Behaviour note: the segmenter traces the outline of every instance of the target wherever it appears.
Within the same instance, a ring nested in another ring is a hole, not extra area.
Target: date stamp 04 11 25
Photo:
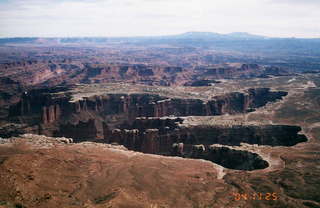
[[[272,201],[278,200],[278,196],[277,193],[273,192],[273,193],[266,192],[268,193],[232,193],[234,200],[238,201],[243,200],[265,200],[269,201],[270,200],[274,200]]]

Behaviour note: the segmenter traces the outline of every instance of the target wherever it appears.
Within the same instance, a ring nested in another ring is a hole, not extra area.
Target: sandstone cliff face
[[[268,75],[278,76],[285,75],[289,74],[289,72],[283,69],[276,67],[267,67],[255,64],[243,64],[237,67],[233,66],[219,67],[196,67],[195,71],[203,72],[203,74],[200,74],[199,78],[219,79],[223,79],[228,78],[226,79],[235,78],[242,78],[263,77],[268,77]]]
[[[187,157],[208,160],[227,168],[239,170],[250,170],[248,171],[259,169],[263,169],[269,166],[268,162],[262,159],[258,154],[247,151],[234,149],[224,146],[220,146],[212,145],[206,148],[202,145],[194,146],[193,151],[187,155]]]
[[[201,126],[190,128],[184,128],[179,131],[177,137],[180,138],[184,138],[182,143],[190,144],[195,140],[199,143],[208,145],[213,144],[238,145],[241,143],[258,144],[262,145],[279,146],[292,146],[298,143],[307,141],[307,139],[304,135],[300,135],[301,128],[297,126],[279,125],[246,126],[239,126],[234,126],[229,127],[223,126]]]
[[[147,129],[158,129],[161,134],[165,133],[172,130],[176,129],[180,123],[181,124],[183,121],[183,119],[178,117],[148,117],[138,117],[133,121],[131,125],[123,125],[122,128],[133,128],[141,130],[139,131],[144,131]]]
[[[107,124],[104,125],[104,142],[110,143],[114,142],[123,145],[131,150],[148,153],[208,160],[227,168],[239,170],[253,170],[266,168],[270,165],[257,154],[252,152],[227,147],[230,146],[238,146],[242,143],[276,146],[291,146],[301,142],[306,142],[307,138],[303,135],[300,135],[301,128],[297,126],[279,125],[247,126],[199,126],[186,128],[179,125],[182,119],[178,118],[138,118],[132,124],[131,129],[114,129],[112,130],[108,128]],[[130,125],[127,124],[126,128],[130,128]],[[154,129],[157,125],[158,129]]]
[[[60,108],[61,107],[57,104],[53,105],[45,106],[42,108],[42,123],[45,124],[51,123],[55,121],[60,119],[61,112]]]
[[[116,143],[124,145],[126,147],[131,150],[134,150],[146,153],[158,154],[160,151],[160,141],[159,136],[158,129],[147,129],[146,131],[142,132],[141,132],[137,129],[127,130],[129,129],[113,129],[112,131],[106,130],[104,131],[105,135],[105,141],[108,143]]]
[[[227,113],[233,114],[236,113],[243,113],[265,105],[269,102],[273,102],[287,95],[287,93],[282,91],[276,92],[272,92],[267,88],[258,88],[256,89],[248,89],[247,94],[239,93],[236,92],[221,96],[214,97],[214,100],[208,102],[206,109],[208,111],[208,114],[215,115],[221,115]]]
[[[125,146],[129,149],[148,153],[152,153],[170,155],[174,152],[178,155],[184,153],[192,152],[195,145],[201,144],[207,146],[214,144],[234,145],[238,146],[242,143],[277,146],[292,146],[298,143],[307,141],[307,139],[304,135],[300,135],[301,128],[297,126],[279,125],[247,126],[233,126],[229,127],[225,126],[199,126],[186,128],[178,126],[182,119],[178,118],[165,119],[161,118],[139,118],[130,125],[125,126],[126,129],[120,129],[110,130],[106,124],[104,126],[104,138],[106,142],[116,142]],[[183,144],[183,148],[181,144],[178,151],[178,145],[179,143]]]
[[[147,129],[144,133],[142,139],[141,151],[145,153],[150,153],[157,154],[159,151],[160,147],[158,129]]]
[[[202,100],[192,99],[171,99],[149,94],[134,94],[130,95],[122,94],[110,94],[85,98],[76,102],[69,102],[67,97],[62,97],[54,98],[46,90],[36,90],[25,93],[22,97],[20,102],[16,105],[11,107],[10,112],[10,116],[38,115],[41,119],[43,124],[47,124],[59,120],[61,114],[80,114],[84,112],[90,111],[105,115],[122,114],[126,114],[128,120],[132,120],[137,117],[161,117],[173,115],[176,116],[204,116],[219,115],[227,113],[242,113],[255,108],[263,106],[268,102],[272,102],[280,99],[288,93],[284,92],[272,92],[265,87],[260,89],[249,89],[247,93],[232,93],[222,96],[217,96],[205,104]]]
[[[3,120],[4,120],[8,117],[9,113],[9,106],[19,102],[20,100],[20,96],[24,90],[22,85],[18,82],[6,77],[0,77],[0,121]]]
[[[68,109],[64,109],[64,107],[68,106],[68,97],[54,98],[51,93],[61,90],[60,88],[46,89],[26,91],[21,96],[20,100],[17,104],[10,106],[9,113],[9,117],[13,118],[18,117],[28,120],[32,119],[31,122],[41,124],[46,124],[54,122],[59,120],[63,110],[68,112]]]
[[[277,146],[291,146],[307,140],[306,136],[297,134],[302,128],[295,126],[276,125],[254,126],[208,126],[184,127],[180,125],[183,121],[179,116],[209,116],[227,114],[244,113],[265,105],[269,102],[273,102],[288,94],[282,91],[274,92],[267,88],[258,88],[256,89],[248,89],[245,93],[236,92],[214,97],[206,102],[199,99],[185,99],[169,98],[151,94],[107,94],[99,96],[86,97],[72,103],[68,94],[58,94],[59,89],[44,90],[32,90],[24,93],[19,103],[10,108],[10,116],[14,117],[23,122],[39,126],[35,126],[41,134],[45,134],[50,136],[67,137],[73,138],[75,142],[89,141],[97,141],[107,143],[117,143],[123,145],[128,149],[145,153],[176,156],[204,159],[209,160],[229,168],[244,170],[262,169],[268,166],[258,155],[248,152],[225,148],[212,147],[211,144],[238,145],[243,143]],[[22,129],[25,134],[28,130]],[[34,128],[29,129],[34,133]],[[224,158],[229,158],[227,162]],[[244,163],[240,161],[248,161]]]
[[[132,141],[125,141],[135,145],[127,148],[137,149],[136,146],[144,146],[143,150],[139,149],[139,151],[154,152],[167,152],[174,142],[180,142],[180,137],[191,141],[195,137],[192,131],[175,131],[177,124],[183,120],[179,119],[157,119],[153,120],[135,119],[139,117],[154,117],[158,118],[168,116],[210,116],[215,115],[243,113],[262,106],[268,102],[272,102],[285,96],[287,92],[272,92],[266,88],[261,88],[257,89],[250,89],[245,93],[241,93],[237,92],[215,97],[211,100],[207,102],[195,99],[172,99],[150,94],[108,94],[100,96],[86,97],[81,100],[72,103],[67,95],[52,94],[60,89],[42,90],[35,90],[27,92],[23,95],[20,102],[10,108],[10,117],[15,117],[20,120],[41,126],[41,133],[58,136],[64,136],[82,139],[86,138],[93,140],[100,138],[108,139],[112,129],[119,128],[123,130],[128,129],[139,129],[139,143]],[[198,130],[193,130],[198,133],[196,137],[202,139],[211,136],[220,129],[202,131],[201,128]],[[231,143],[220,136],[215,139],[217,143]],[[131,137],[130,134],[121,132],[125,136],[118,142],[123,143],[124,138]],[[158,132],[148,132],[147,129],[158,129]],[[235,144],[240,140],[232,137]],[[107,129],[103,127],[103,121],[107,125]],[[249,133],[247,138],[255,138]],[[227,130],[218,134],[223,136]],[[153,147],[153,142],[157,143]]]
[[[89,110],[100,112],[106,114],[115,114],[124,113],[128,115],[128,118],[143,117],[161,117],[173,115],[176,116],[204,116],[221,115],[227,113],[233,114],[236,113],[243,113],[249,110],[263,106],[269,102],[273,102],[288,94],[285,92],[272,92],[267,88],[249,89],[247,93],[232,93],[222,96],[217,96],[205,104],[202,100],[192,99],[171,99],[149,94],[134,94],[130,95],[122,94],[110,94],[103,96],[97,96],[89,98],[85,98],[72,104],[74,113],[78,113]]]
[[[212,64],[212,60],[208,63],[202,59],[196,60],[188,58],[184,60],[178,55],[179,58],[173,62],[168,60],[173,58],[170,54],[166,59],[157,53],[155,57],[153,53],[148,54],[152,57],[146,58],[144,52],[134,59],[135,64],[126,64],[122,63],[116,64],[109,62],[116,57],[112,51],[109,58],[106,59],[106,54],[102,54],[92,53],[93,51],[77,49],[75,58],[70,52],[61,51],[56,49],[51,53],[63,53],[55,57],[45,55],[41,53],[36,55],[33,52],[26,56],[24,60],[19,60],[0,63],[0,71],[3,76],[20,82],[27,86],[44,86],[51,87],[59,85],[69,85],[83,83],[96,83],[117,82],[138,83],[150,85],[175,86],[196,82],[193,86],[197,86],[205,84],[200,80],[229,79],[233,79],[257,77],[268,77],[268,75],[278,76],[291,74],[289,72],[277,67],[270,67],[254,64]],[[121,58],[127,62],[130,55],[125,52],[125,56]],[[83,55],[81,59],[78,53],[82,54],[91,54],[87,57]],[[91,56],[94,56],[96,60],[92,62]],[[195,61],[195,65],[190,63]],[[175,52],[179,54],[182,52]],[[98,58],[101,54],[103,56]]]
[[[238,145],[242,142],[253,144],[258,144],[276,146],[291,146],[307,140],[305,136],[298,134],[300,127],[279,125],[257,126],[238,126],[226,127],[220,126],[180,128],[179,124],[184,120],[179,118],[165,117],[170,115],[181,116],[197,115],[202,116],[242,113],[252,109],[260,107],[271,101],[281,99],[287,92],[272,92],[266,88],[250,89],[245,93],[232,93],[222,96],[216,96],[205,104],[202,100],[190,99],[169,99],[157,95],[139,94],[110,94],[85,98],[76,102],[69,102],[69,98],[65,96],[59,97],[54,97],[46,91],[31,91],[23,95],[21,101],[10,109],[11,115],[31,120],[40,124],[44,133],[56,136],[64,136],[73,138],[77,141],[104,139],[100,141],[110,143],[114,142],[125,145],[129,149],[149,153],[171,155],[173,151],[180,155],[184,152],[191,152],[194,145],[202,144],[207,146],[213,144]],[[175,151],[172,146],[176,143],[183,143],[183,149],[180,145]]]
[[[6,77],[0,77],[0,105],[2,108],[7,105],[13,104],[18,101],[19,98],[18,98],[20,94],[21,94],[23,90],[23,86],[18,82]]]
[[[77,124],[70,124],[70,123],[63,125],[61,125],[59,131],[55,132],[54,135],[57,136],[61,136],[73,138],[75,142],[79,142],[88,140],[88,138],[92,138],[92,140],[98,139],[99,135],[98,136],[98,131],[95,120],[91,119],[87,120],[89,121],[81,121]]]

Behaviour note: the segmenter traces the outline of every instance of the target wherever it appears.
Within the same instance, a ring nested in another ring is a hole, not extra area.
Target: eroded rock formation
[[[171,98],[150,94],[107,94],[98,96],[86,97],[76,101],[72,101],[68,93],[55,93],[62,89],[57,88],[49,90],[32,90],[23,94],[20,102],[10,108],[10,115],[27,123],[37,124],[39,128],[39,133],[51,136],[62,136],[74,138],[75,143],[88,140],[109,143],[117,143],[123,145],[129,149],[146,153],[180,156],[209,158],[209,146],[213,144],[238,145],[242,142],[254,144],[277,146],[291,146],[307,140],[305,136],[297,134],[302,129],[295,126],[274,125],[258,126],[198,126],[185,128],[181,125],[183,121],[179,116],[210,116],[228,114],[244,113],[263,106],[269,102],[273,102],[288,94],[282,91],[274,92],[267,88],[248,89],[244,92],[235,92],[213,97],[208,101],[197,99],[185,99]]]
[[[55,97],[51,94],[54,90],[47,91],[43,90],[38,90],[27,92],[23,95],[20,102],[10,108],[10,117],[19,116],[34,116],[41,120],[41,123],[46,124],[58,121],[61,115],[79,114],[90,111],[94,113],[106,115],[123,114],[127,115],[127,120],[132,120],[137,117],[160,117],[173,115],[176,116],[207,116],[239,113],[243,113],[262,106],[269,102],[273,102],[288,94],[285,91],[273,92],[266,88],[259,88],[257,89],[250,89],[245,93],[234,92],[221,96],[217,96],[207,102],[197,99],[180,99],[174,98],[170,99],[156,95],[148,94],[110,94],[99,96],[95,96],[87,98],[74,102],[69,102],[69,96],[60,96]]]
[[[177,150],[172,150],[172,145],[175,149],[179,143],[183,143],[183,151],[191,151],[196,145],[200,144],[208,146],[212,144],[239,145],[243,143],[276,146],[292,146],[298,143],[307,141],[306,136],[299,134],[301,128],[297,126],[281,125],[274,125],[246,126],[242,125],[228,126],[198,126],[185,128],[180,126],[176,119],[165,119],[154,118],[152,119],[142,119],[140,118],[132,124],[134,129],[130,130],[126,129],[118,129],[113,131],[107,130],[105,132],[105,140],[109,142],[116,142],[124,145],[128,148],[133,150],[145,152],[153,152],[153,150],[141,148],[140,144],[146,141],[146,136],[150,138],[146,142],[155,142],[153,146],[160,146],[155,153],[169,155],[173,152],[177,152]],[[134,140],[132,140],[131,131],[135,131]],[[145,128],[147,127],[154,128],[158,124],[158,128],[157,130]],[[135,145],[132,141],[136,141]],[[113,138],[119,138],[116,140]]]
[[[267,161],[266,161],[260,156],[258,154],[243,150],[238,150],[234,149],[224,146],[216,145],[212,145],[206,148],[204,145],[193,145],[191,153],[184,155],[187,157],[208,160],[230,169],[244,170],[248,170],[248,171],[267,168],[269,165]]]

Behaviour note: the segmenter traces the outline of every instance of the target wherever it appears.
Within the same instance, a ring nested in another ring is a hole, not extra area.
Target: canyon
[[[193,116],[216,116],[228,114],[243,114],[254,111],[258,108],[262,107],[269,103],[276,102],[284,98],[288,93],[284,91],[272,91],[268,88],[251,88],[241,92],[232,92],[224,95],[214,96],[209,100],[193,99],[185,99],[160,96],[156,94],[106,94],[82,98],[78,100],[74,100],[69,88],[52,88],[48,89],[32,90],[24,92],[19,102],[9,108],[9,118],[34,127],[25,129],[23,133],[34,133],[52,136],[73,138],[74,142],[93,141],[103,143],[124,145],[128,149],[145,153],[192,158],[197,158],[209,160],[224,166],[249,170],[259,169],[268,167],[268,163],[255,153],[233,150],[226,148],[210,147],[215,144],[221,144],[231,146],[243,143],[274,146],[292,146],[308,140],[305,136],[299,134],[301,128],[297,126],[281,125],[261,125],[257,126],[233,125],[229,127],[217,125],[188,127],[184,126],[184,117]],[[238,162],[224,162],[220,160],[230,154],[229,158],[238,157],[245,159],[236,161],[249,161],[249,163],[237,166],[232,164]],[[18,136],[15,130],[11,135],[9,131],[6,136]],[[204,148],[199,153],[199,147]],[[174,149],[178,146],[179,151]]]
[[[126,44],[120,43],[80,46],[76,43],[51,43],[46,46],[44,38],[44,45],[39,46],[31,41],[25,45],[4,45],[0,43],[0,207],[157,207],[203,207],[218,208],[222,207],[263,208],[273,207],[304,208],[320,207],[319,161],[320,115],[319,109],[320,77],[318,71],[297,70],[302,62],[291,57],[273,59],[262,54],[243,54],[232,51],[216,51],[209,48],[174,45],[140,45],[136,43]],[[306,67],[315,68],[311,61]]]

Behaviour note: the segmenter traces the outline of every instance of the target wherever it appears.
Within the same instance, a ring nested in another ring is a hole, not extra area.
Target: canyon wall
[[[182,85],[201,86],[205,86],[210,85],[214,79],[234,79],[256,77],[268,77],[268,75],[278,76],[291,74],[290,73],[277,67],[270,67],[254,64],[231,64],[205,65],[201,66],[199,62],[194,66],[188,64],[183,66],[178,66],[172,63],[164,67],[162,60],[160,64],[112,64],[105,61],[105,54],[102,59],[98,60],[94,63],[89,63],[93,60],[74,60],[73,58],[51,57],[45,57],[44,60],[25,60],[0,63],[0,72],[3,76],[22,83],[25,86],[31,86],[52,87],[60,85],[70,85],[82,83],[88,84],[93,83],[125,82],[130,83],[139,83],[147,85],[176,86]],[[147,60],[140,60],[145,63]],[[94,57],[98,56],[95,52]],[[124,58],[127,60],[127,56]]]
[[[15,121],[32,125],[39,125],[39,133],[45,134],[49,136],[65,136],[77,138],[84,138],[83,135],[86,135],[88,139],[94,140],[98,138],[105,138],[103,131],[103,122],[108,124],[108,128],[113,129],[117,128],[124,129],[136,128],[145,131],[145,129],[159,129],[161,134],[169,129],[159,128],[159,125],[170,128],[175,125],[174,122],[182,122],[178,120],[172,122],[169,118],[165,122],[153,121],[156,123],[144,122],[135,118],[142,117],[190,116],[209,116],[227,114],[244,113],[255,109],[264,105],[269,102],[273,102],[284,97],[287,93],[281,91],[273,92],[266,88],[250,89],[243,93],[237,92],[230,93],[222,96],[217,96],[206,102],[198,99],[182,99],[162,97],[158,95],[150,94],[108,94],[97,96],[87,97],[71,103],[71,96],[67,93],[56,93],[67,89],[54,88],[50,89],[33,90],[23,93],[20,102],[10,107],[9,114],[10,119],[15,119]],[[88,133],[83,132],[86,130],[77,131],[80,127],[87,129]],[[90,124],[85,127],[84,123]]]
[[[207,116],[239,113],[243,113],[262,106],[269,102],[273,102],[288,94],[281,91],[273,92],[266,88],[259,88],[257,89],[250,89],[245,93],[234,92],[221,96],[217,96],[207,102],[197,99],[186,99],[168,98],[150,94],[108,94],[100,96],[95,96],[87,98],[74,102],[69,102],[68,96],[54,97],[48,92],[38,90],[27,92],[22,96],[21,100],[18,104],[11,107],[10,112],[10,116],[21,116],[33,114],[40,116],[44,124],[53,122],[59,120],[60,114],[78,114],[84,111],[90,111],[105,115],[118,114],[123,113],[127,115],[129,120],[139,117],[161,117],[173,115],[176,116]]]
[[[22,123],[26,123],[35,128],[30,128],[34,132],[38,124],[38,133],[50,136],[73,138],[75,142],[94,141],[105,143],[117,143],[125,146],[130,150],[146,153],[204,159],[209,160],[230,168],[248,170],[265,168],[269,165],[256,154],[227,148],[213,147],[212,144],[233,145],[238,145],[242,143],[276,146],[292,146],[298,143],[307,141],[306,136],[298,134],[302,129],[296,126],[278,125],[246,126],[220,126],[216,125],[210,126],[200,126],[184,127],[182,116],[211,116],[229,114],[245,113],[265,105],[269,102],[275,102],[288,94],[282,91],[273,92],[266,88],[249,89],[244,92],[234,92],[214,97],[208,101],[197,99],[186,99],[170,98],[152,94],[108,94],[83,98],[73,102],[69,93],[58,93],[60,89],[51,89],[33,90],[23,93],[20,102],[10,107],[10,118],[15,118]],[[238,164],[240,159],[248,162]],[[223,158],[228,158],[231,160],[226,162]]]
[[[192,152],[185,156],[188,157],[198,159],[203,159],[211,161],[220,165],[227,168],[239,170],[248,170],[248,171],[267,168],[269,165],[267,161],[264,161],[262,157],[255,153],[243,150],[238,150],[224,146],[218,145],[212,145],[206,148],[202,145],[194,145]]]
[[[307,141],[307,138],[303,135],[299,134],[301,128],[297,126],[279,125],[244,126],[242,125],[228,126],[203,126],[189,127],[187,128],[179,126],[178,119],[172,119],[170,123],[167,119],[152,118],[154,119],[139,119],[133,123],[132,127],[133,129],[118,129],[110,130],[106,124],[104,124],[104,137],[107,142],[114,142],[125,145],[128,149],[150,153],[154,153],[154,149],[150,150],[141,149],[141,144],[146,143],[154,143],[154,146],[158,149],[156,153],[160,154],[169,155],[173,152],[177,152],[172,144],[182,144],[184,153],[192,152],[192,146],[201,144],[207,147],[213,144],[233,145],[238,146],[242,143],[277,146],[292,146],[298,143]],[[153,129],[145,129],[149,126]],[[132,131],[136,132],[132,137]],[[155,129],[154,129],[156,125],[159,126]]]
[[[89,119],[88,121],[79,121],[79,123],[75,124],[68,123],[66,124],[61,124],[59,130],[55,132],[54,133],[55,136],[62,136],[70,138],[73,138],[75,142],[87,141],[89,137],[93,139],[91,140],[99,139],[100,136],[98,131],[98,126],[97,122],[93,119]]]

